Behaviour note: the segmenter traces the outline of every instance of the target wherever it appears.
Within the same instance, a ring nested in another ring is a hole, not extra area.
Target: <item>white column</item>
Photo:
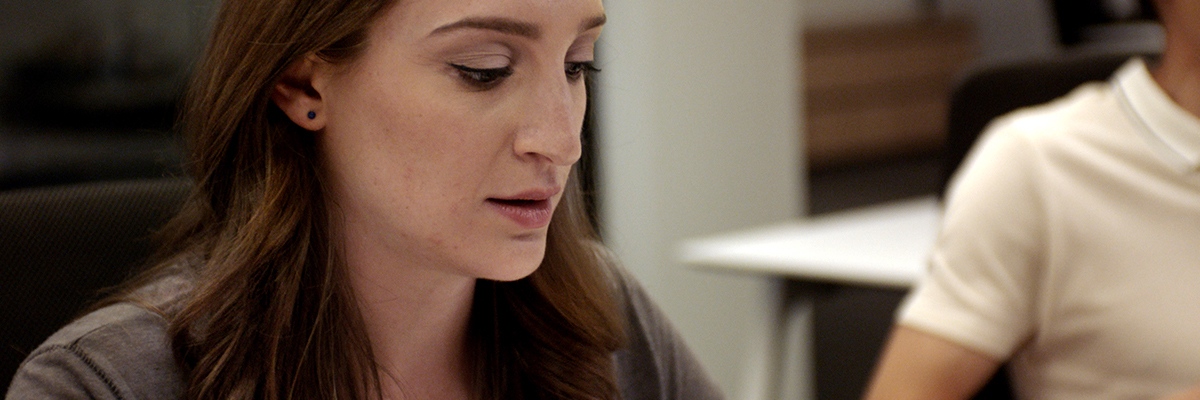
[[[608,24],[599,50],[601,73],[598,89],[601,225],[605,239],[671,318],[712,376],[731,399],[766,399],[774,347],[771,334],[779,304],[776,282],[765,278],[691,270],[676,259],[680,239],[799,217],[803,208],[804,166],[801,149],[800,48],[800,0],[607,0]]]

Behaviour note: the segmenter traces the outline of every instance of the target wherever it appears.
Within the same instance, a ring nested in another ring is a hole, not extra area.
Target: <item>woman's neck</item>
[[[463,399],[469,397],[471,377],[466,358],[466,336],[475,287],[474,278],[428,269],[419,269],[397,264],[394,257],[380,251],[378,247],[348,240],[345,247],[345,259],[352,287],[356,295],[380,374],[384,398],[401,399]]]
[[[1163,55],[1159,64],[1152,74],[1159,86],[1180,106],[1195,116],[1200,117],[1200,52],[1195,45],[1200,45],[1190,38],[1183,37],[1181,33],[1172,35],[1169,31]]]

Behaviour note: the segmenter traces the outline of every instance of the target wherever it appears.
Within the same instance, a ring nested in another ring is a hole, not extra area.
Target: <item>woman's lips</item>
[[[525,229],[536,229],[544,227],[548,225],[551,219],[553,212],[553,205],[550,199],[532,200],[534,199],[503,199],[491,198],[486,201],[497,212],[513,221],[519,226]]]

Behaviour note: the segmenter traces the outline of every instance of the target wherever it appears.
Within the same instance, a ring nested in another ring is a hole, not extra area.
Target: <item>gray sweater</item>
[[[131,303],[119,303],[90,313],[61,329],[31,353],[17,372],[5,399],[175,399],[182,397],[184,379],[174,359],[166,333],[166,321],[158,314]],[[724,398],[662,313],[652,302],[642,288],[624,272],[614,273],[623,302],[628,332],[627,347],[615,353],[618,383],[624,400],[657,399],[703,400]],[[167,285],[175,289],[181,285]]]

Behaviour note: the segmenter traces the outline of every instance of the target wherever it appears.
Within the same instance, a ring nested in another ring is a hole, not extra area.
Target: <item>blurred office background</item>
[[[934,192],[940,184],[940,153],[944,145],[950,96],[960,77],[972,67],[1092,53],[1153,53],[1161,44],[1161,30],[1149,19],[1153,14],[1148,0],[1028,0],[1000,1],[930,0],[810,0],[805,7],[804,61],[806,137],[809,172],[814,177],[809,188],[810,213],[817,214],[893,198]]]
[[[814,361],[783,371],[784,380],[795,376],[794,386],[780,389],[799,398],[850,399],[858,398],[903,291],[840,287],[819,293],[814,306],[794,318],[812,321],[812,330],[791,333],[808,346],[792,349],[772,333],[785,314],[780,301],[789,287],[777,278],[692,269],[679,260],[679,243],[685,239],[744,229],[938,192],[949,95],[962,73],[978,65],[1063,56],[1074,53],[1131,51],[1158,47],[1161,33],[1143,20],[1145,1],[1012,0],[998,1],[956,0],[606,0],[610,18],[602,48],[599,132],[601,223],[606,240],[652,292],[732,399],[769,399],[779,395],[779,353],[802,352],[798,359]]]
[[[651,292],[731,399],[769,399],[779,342],[771,333],[778,322],[783,283],[777,279],[690,269],[676,259],[679,240],[937,192],[949,94],[960,74],[975,65],[1083,52],[1130,51],[1158,47],[1161,34],[1147,22],[1143,0],[653,0],[606,0],[609,21],[601,47],[592,150],[600,226],[606,240]],[[92,180],[178,174],[181,149],[170,129],[180,91],[203,40],[215,0],[0,0],[0,190]],[[805,393],[820,399],[856,398],[900,291],[844,290],[824,296],[811,311],[817,334],[805,337],[818,371],[801,371]]]
[[[5,0],[0,3],[0,189],[89,180],[155,176],[179,170],[179,148],[177,140],[169,134],[177,102],[192,63],[203,41],[211,0]]]
[[[802,51],[804,149],[809,180],[805,191],[809,215],[821,215],[889,201],[939,194],[958,150],[947,139],[951,94],[968,73],[994,66],[1107,54],[1154,54],[1161,48],[1162,32],[1154,22],[1149,0],[1026,0],[1004,1],[935,0],[922,1],[868,0],[811,0],[804,3]],[[907,291],[847,286],[830,286],[816,296],[813,312],[813,370],[810,392],[820,399],[851,399],[859,397],[890,325],[893,312]]]

